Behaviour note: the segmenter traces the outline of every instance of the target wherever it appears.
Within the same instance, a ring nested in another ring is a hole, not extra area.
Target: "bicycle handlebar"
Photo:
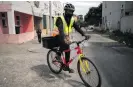
[[[71,44],[75,43],[79,45],[80,44],[84,41],[88,39],[84,39],[80,41],[75,41],[71,42]]]

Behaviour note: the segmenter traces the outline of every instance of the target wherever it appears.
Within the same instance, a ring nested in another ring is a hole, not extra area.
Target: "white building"
[[[0,1],[0,43],[22,43],[30,40],[34,38],[35,34],[35,29],[39,28],[40,27],[44,32],[49,29],[49,20],[50,18],[49,7],[50,9],[49,4],[50,4],[49,1]],[[62,12],[61,2],[57,1],[53,1],[52,4],[52,15],[53,17],[58,14],[57,13],[61,14]]]
[[[129,29],[132,29],[132,33],[133,31],[133,24],[132,26],[133,18],[133,13],[132,15],[133,9],[133,2],[131,1],[103,1],[102,12],[102,24],[104,29],[111,29],[109,30],[121,29],[122,32],[123,30],[123,32]]]

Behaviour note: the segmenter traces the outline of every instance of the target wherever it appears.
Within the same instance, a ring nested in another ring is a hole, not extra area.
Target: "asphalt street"
[[[70,67],[72,67],[75,71],[75,73],[71,74],[67,72],[62,71],[61,74],[55,75],[57,74],[54,74],[50,71],[46,61],[46,57],[48,50],[48,49],[43,48],[42,45],[37,42],[37,39],[32,40],[32,41],[17,45],[13,44],[6,44],[0,45],[0,87],[85,87],[83,82],[81,81],[77,71],[77,60],[74,60],[74,61]],[[116,41],[110,40],[99,35],[95,34],[89,34],[92,36],[90,40],[87,43],[86,47],[84,47],[84,51],[85,55],[95,63],[101,75],[102,81],[102,86],[100,87],[133,87],[133,82],[132,84],[133,76],[133,50],[124,46],[118,45],[120,46],[116,45]],[[78,34],[74,34],[74,40],[80,40],[83,38]]]

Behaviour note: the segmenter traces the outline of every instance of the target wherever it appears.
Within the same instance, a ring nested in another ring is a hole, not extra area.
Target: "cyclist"
[[[75,12],[75,8],[71,3],[70,5],[69,3],[65,5],[64,10],[65,11],[63,15],[64,16],[57,17],[55,18],[54,23],[54,28],[57,33],[55,34],[57,35],[53,34],[54,36],[58,36],[59,40],[60,50],[62,52],[65,50],[69,49],[70,38],[70,34],[72,33],[73,26],[75,29],[75,30],[79,32],[83,37],[84,35],[86,39],[89,39],[90,36],[86,36],[83,31],[79,28],[79,26],[76,22],[73,16],[74,10]],[[70,56],[70,52],[65,52],[66,63],[69,62]],[[67,71],[69,71],[69,73],[74,73],[74,70],[69,68],[69,67],[70,66],[66,67],[62,70]],[[58,33],[57,31],[58,29]],[[60,53],[59,55],[61,55]]]

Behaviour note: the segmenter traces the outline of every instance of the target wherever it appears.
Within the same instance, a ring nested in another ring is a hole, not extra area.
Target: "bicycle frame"
[[[76,54],[77,52],[76,56],[78,55],[79,60],[80,59],[85,56],[83,54],[83,53],[80,47],[81,46],[78,46],[73,49],[64,50],[63,52],[69,52],[73,50],[77,50],[77,51]],[[64,65],[69,66],[76,57],[72,58],[70,59],[68,63],[66,63],[66,60],[64,56],[63,55],[62,60]]]
[[[76,54],[77,52],[76,56],[78,55],[78,60],[80,61],[81,67],[84,73],[87,73],[85,72],[90,71],[89,65],[85,60],[85,64],[88,70],[86,70],[83,66],[83,62],[82,64],[81,58],[85,57],[84,56],[84,55],[80,47],[81,46],[78,46],[73,49],[64,50],[63,52],[69,52],[73,50],[77,50]],[[70,58],[69,62],[67,63],[66,64],[66,60],[64,56],[61,58],[64,65],[69,66],[76,57],[73,57],[75,58]]]

